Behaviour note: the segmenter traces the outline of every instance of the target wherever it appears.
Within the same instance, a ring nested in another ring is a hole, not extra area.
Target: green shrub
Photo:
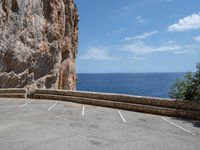
[[[200,103],[200,63],[198,63],[196,67],[197,69],[198,70],[194,73],[188,72],[186,75],[184,80],[177,80],[172,86],[169,93],[170,97],[174,99],[183,100],[199,101]]]

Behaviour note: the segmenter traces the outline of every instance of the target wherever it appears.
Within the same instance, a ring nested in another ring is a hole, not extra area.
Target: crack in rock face
[[[62,89],[75,90],[77,81],[76,68],[76,60],[78,49],[78,27],[79,17],[77,8],[73,0],[0,0],[0,88],[27,88],[29,89],[46,88]]]

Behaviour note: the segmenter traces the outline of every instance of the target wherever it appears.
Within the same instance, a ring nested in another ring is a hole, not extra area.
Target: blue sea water
[[[77,90],[86,91],[102,92],[109,93],[116,93],[133,95],[146,96],[151,96],[155,97],[168,98],[169,96],[169,90],[171,86],[176,80],[177,79],[183,79],[185,75],[185,73],[112,73],[98,74],[94,74],[80,73],[82,74],[78,74],[78,81]]]

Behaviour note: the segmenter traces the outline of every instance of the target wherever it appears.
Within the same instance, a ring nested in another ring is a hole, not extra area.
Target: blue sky
[[[77,61],[77,73],[119,73],[127,72],[176,72],[195,71],[195,64],[200,61],[200,0],[75,0],[79,10],[80,19],[79,30],[79,51]]]

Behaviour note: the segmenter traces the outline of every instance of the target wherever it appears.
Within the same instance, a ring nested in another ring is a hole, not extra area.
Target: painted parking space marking
[[[27,102],[26,103],[19,106],[21,108],[33,102],[33,100],[31,100]]]
[[[49,111],[55,106],[56,106],[58,102],[56,102],[47,110]]]
[[[85,112],[85,106],[83,106],[82,111],[82,116],[84,116]]]
[[[163,117],[161,117],[162,119],[171,124],[187,132],[188,133],[193,134],[191,135],[195,135],[195,134],[188,130],[174,123]]]
[[[127,122],[120,111],[118,109],[118,112],[124,123],[128,123]]]

